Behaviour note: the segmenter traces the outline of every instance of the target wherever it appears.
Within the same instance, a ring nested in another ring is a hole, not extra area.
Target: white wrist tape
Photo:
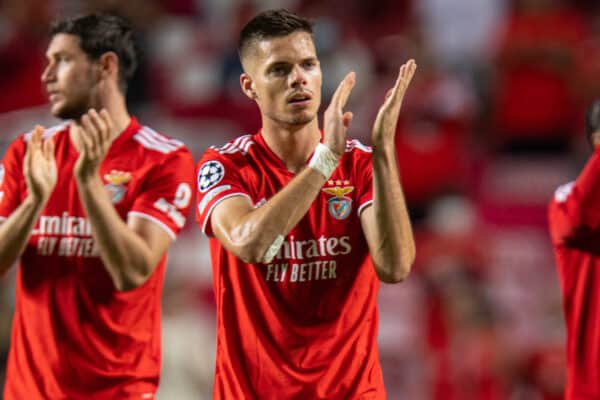
[[[309,162],[309,166],[315,169],[323,175],[328,180],[336,168],[340,158],[325,145],[320,142],[317,146],[311,159]]]
[[[262,262],[266,264],[271,262],[275,256],[279,251],[282,245],[284,240],[284,236],[282,235],[278,235],[275,239],[271,245],[264,254]]]

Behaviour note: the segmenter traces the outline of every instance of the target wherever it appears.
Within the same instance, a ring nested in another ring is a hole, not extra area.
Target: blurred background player
[[[133,33],[126,20],[112,15],[93,14],[55,22],[51,30],[51,39],[46,52],[47,63],[41,79],[48,94],[52,114],[66,122],[50,129],[39,127],[15,140],[7,150],[0,169],[0,244],[0,272],[5,273],[16,260],[20,259],[17,277],[16,308],[13,324],[4,399],[152,399],[157,389],[161,361],[160,304],[167,249],[183,226],[192,197],[193,163],[191,155],[182,142],[164,136],[141,124],[129,114],[125,104],[127,83],[137,65]]]
[[[600,352],[597,347],[600,340],[600,299],[598,295],[600,288],[600,215],[598,211],[600,197],[600,100],[596,100],[589,108],[586,118],[586,133],[594,151],[577,179],[558,188],[550,204],[549,213],[549,225],[556,258],[563,297],[563,305],[567,331],[567,378],[565,399],[570,400],[589,398],[600,398]]]
[[[324,116],[324,130],[320,131],[317,115],[321,100],[322,74],[314,43],[312,26],[309,21],[285,10],[270,10],[256,15],[240,32],[239,53],[244,70],[239,79],[243,92],[259,106],[263,128],[256,134],[242,136],[220,147],[210,147],[198,164],[198,224],[210,238],[217,308],[218,332],[214,399],[338,399],[359,398],[382,399],[386,398],[377,345],[378,316],[377,305],[379,282],[395,283],[406,279],[415,256],[413,236],[400,182],[395,154],[395,132],[402,99],[417,67],[413,59],[404,64],[378,113],[371,135],[373,149],[345,136],[353,115],[343,110],[355,82],[355,73],[348,73],[338,87]]]

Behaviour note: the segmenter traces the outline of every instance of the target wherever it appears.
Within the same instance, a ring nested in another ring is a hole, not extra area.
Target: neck
[[[114,94],[110,96],[99,96],[92,106],[89,108],[93,108],[98,112],[105,108],[113,122],[113,125],[117,135],[118,135],[124,131],[130,123],[131,117],[126,107],[124,95],[118,94]],[[76,123],[80,123],[79,118]]]
[[[129,125],[131,118],[130,114],[129,114],[125,104],[125,100],[123,96],[119,96],[118,98],[113,100],[106,103],[104,107],[107,110],[113,121],[115,129],[118,134],[122,133],[127,127]]]
[[[308,158],[312,153],[320,140],[321,136],[316,118],[312,121],[303,125],[285,125],[263,118],[263,122],[262,135],[267,145],[282,161],[285,165],[287,169],[295,173],[303,169],[306,165]]]

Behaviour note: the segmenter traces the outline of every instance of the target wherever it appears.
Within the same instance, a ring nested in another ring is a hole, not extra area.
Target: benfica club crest
[[[327,187],[322,189],[325,193],[334,196],[327,201],[329,214],[334,218],[338,220],[346,219],[350,215],[352,208],[352,199],[345,196],[354,190],[354,186],[336,186],[334,187]],[[350,182],[344,181],[345,184]]]
[[[109,173],[104,175],[104,180],[109,183],[104,186],[111,198],[112,203],[116,204],[122,201],[128,188],[125,186],[131,179],[131,173],[121,171],[113,170]]]

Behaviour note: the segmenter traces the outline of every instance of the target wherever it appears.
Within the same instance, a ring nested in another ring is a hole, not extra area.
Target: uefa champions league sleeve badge
[[[215,160],[211,160],[204,163],[201,167],[199,171],[197,179],[198,181],[198,188],[201,193],[203,193],[217,184],[223,179],[225,171],[224,166],[220,162]]]

